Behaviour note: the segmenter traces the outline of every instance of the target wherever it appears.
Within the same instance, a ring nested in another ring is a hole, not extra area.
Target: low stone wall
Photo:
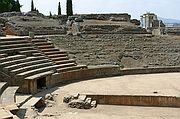
[[[86,96],[92,98],[92,100],[96,100],[97,102],[97,104],[115,105],[119,105],[134,106],[150,106],[167,107],[180,107],[180,97],[164,96],[150,96],[134,95],[88,95]]]
[[[54,74],[50,77],[51,79],[49,83],[49,87],[51,87],[58,84],[65,83],[69,83],[84,80],[100,78],[116,76],[126,75],[143,74],[161,73],[178,72],[180,72],[180,67],[171,67],[153,68],[146,68],[128,69],[120,69],[120,67],[118,66],[102,66],[100,67],[93,67],[88,69],[84,69],[75,71],[67,72],[59,74],[59,73]]]
[[[169,35],[180,35],[180,27],[166,27],[165,30],[165,32]]]
[[[146,30],[143,29],[138,27],[127,27],[127,28],[117,25],[85,25],[82,29],[82,33],[89,34],[147,34]]]
[[[75,71],[62,73],[60,74],[55,74],[51,76],[53,77],[51,77],[53,82],[51,82],[52,85],[56,85],[58,83],[65,83],[73,81],[81,80],[92,79],[106,77],[116,76],[120,75],[120,70],[119,66],[104,66],[102,67],[91,67],[93,68],[89,67],[88,69],[84,69]]]
[[[132,69],[134,68],[128,69],[122,69],[121,71],[121,75],[128,75],[141,74],[145,74],[160,73],[165,73],[176,72],[180,72],[180,67],[158,67],[160,68],[156,67],[152,68],[154,67],[150,68],[136,68]]]
[[[126,13],[122,13],[120,14],[83,14],[84,18],[85,19],[94,19],[107,20],[111,19],[112,17],[117,18],[119,18],[123,21],[130,21],[131,17],[132,16]]]

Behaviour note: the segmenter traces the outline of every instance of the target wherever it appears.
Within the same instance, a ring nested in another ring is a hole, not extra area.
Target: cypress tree
[[[33,0],[31,2],[31,11],[34,11],[34,4]]]
[[[59,1],[58,8],[58,15],[61,15],[61,5]]]
[[[72,1],[73,0],[67,0],[66,9],[67,16],[72,16],[73,14]]]
[[[19,2],[19,0],[17,0],[15,6],[16,6],[16,10],[17,12],[21,12],[20,7],[21,9],[21,6]]]
[[[48,17],[52,18],[52,14],[50,10],[50,16]]]

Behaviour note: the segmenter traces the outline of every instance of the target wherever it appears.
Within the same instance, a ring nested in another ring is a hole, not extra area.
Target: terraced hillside
[[[71,51],[69,55],[73,58],[76,58],[78,63],[80,63],[88,65],[100,65],[113,64],[120,65],[126,68],[143,67],[147,67],[147,66],[151,67],[168,66],[180,66],[180,37],[176,36],[161,36],[157,37],[149,35],[144,35],[122,34],[103,34],[95,35],[84,35],[81,37],[73,36],[75,37],[68,36],[52,37],[50,38],[56,45],[57,46],[62,48],[63,49]]]
[[[1,38],[0,41],[0,75],[2,78],[1,80],[6,82],[10,85],[20,86],[19,87],[19,92],[28,93],[35,93],[39,90],[38,89],[50,87],[51,86],[59,82],[56,82],[52,81],[51,77],[54,73],[59,74],[57,73],[62,73],[68,71],[78,70],[86,68],[88,68],[84,65],[77,65],[77,64],[74,59],[69,59],[68,54],[66,51],[60,51],[59,49],[55,48],[53,44],[44,39],[30,39],[21,37],[17,38]]]

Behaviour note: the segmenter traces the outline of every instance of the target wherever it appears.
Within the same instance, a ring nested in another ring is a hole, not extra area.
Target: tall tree
[[[58,8],[58,15],[61,15],[61,5],[59,1]]]
[[[66,9],[67,16],[72,16],[73,14],[73,9],[72,0],[67,0]]]
[[[16,0],[0,0],[0,13],[7,12],[12,12],[13,11],[20,12],[21,4],[20,6],[19,0],[15,1]]]
[[[50,14],[49,17],[52,18],[52,14],[50,10]]]
[[[31,2],[31,11],[34,11],[34,4],[33,0]]]
[[[19,0],[17,0],[15,4],[15,11],[17,12],[21,12],[20,7],[21,9],[21,6],[19,2]]]

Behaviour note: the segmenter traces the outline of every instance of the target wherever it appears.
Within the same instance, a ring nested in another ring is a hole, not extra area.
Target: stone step
[[[17,103],[12,103],[14,104],[3,105],[4,109],[8,110],[9,111],[13,114],[18,114],[16,113],[20,110],[19,109],[16,104]],[[13,119],[14,119],[14,118],[13,117]],[[18,119],[19,119],[19,118],[18,117]]]
[[[57,69],[57,72],[60,73],[70,71],[76,70],[87,69],[87,66],[85,65],[75,65],[77,66],[68,67]]]
[[[50,62],[47,58],[46,60],[45,57],[39,57],[39,59],[34,61],[25,62],[13,65],[9,66],[3,68],[3,71],[8,72],[12,70],[16,70],[15,69],[28,66],[38,64]]]
[[[33,39],[31,40],[33,43],[40,42],[47,42],[47,40],[45,39]]]
[[[0,59],[0,63],[7,62],[8,61],[20,59],[25,58],[27,57],[24,55],[13,55],[15,56],[10,56],[3,58]]]
[[[45,49],[50,48],[54,48],[54,46],[52,45],[44,45],[40,46],[36,46],[40,49]]]
[[[67,53],[66,51],[53,51],[49,52],[44,52],[45,55],[49,55],[58,54],[66,54],[64,53],[68,54]]]
[[[29,50],[25,51],[20,51],[19,53],[27,56],[31,56],[35,53],[41,53],[37,50]]]
[[[16,75],[17,78],[21,78],[21,79],[34,75],[45,72],[50,71],[52,70],[56,72],[56,69],[60,68],[63,67],[61,68],[69,66],[73,66],[75,64],[64,64],[62,65],[57,65],[46,67],[36,69],[24,72]]]
[[[33,61],[38,60],[40,58],[41,60],[42,57],[26,57],[28,58],[21,59],[10,61],[4,62],[0,64],[1,69],[3,67],[7,67],[8,66],[17,64],[18,65],[20,63]]]
[[[55,58],[60,57],[64,57],[68,56],[66,52],[65,54],[59,54],[47,55],[49,58]]]
[[[0,98],[4,90],[8,87],[8,83],[6,82],[0,82]]]
[[[24,39],[29,40],[27,39],[22,37],[14,38],[4,37],[5,38],[1,38],[0,41],[0,42],[9,41],[22,40],[26,40]]]
[[[59,64],[57,65],[62,64],[71,63],[75,63],[75,60],[73,59],[69,59],[67,60],[55,61],[55,64]]]
[[[59,61],[66,60],[70,59],[66,56],[67,57],[61,57],[51,58],[52,61]]]
[[[33,45],[30,43],[27,43],[23,44],[14,44],[6,45],[2,45],[1,44],[0,49],[4,49],[15,48],[23,47],[27,47]]]
[[[21,73],[35,69],[40,68],[51,66],[54,64],[52,62],[48,62],[46,63],[38,64],[32,65],[25,67],[20,68],[13,70],[9,73],[11,73],[11,75],[15,75]]]
[[[32,53],[32,56],[46,56],[44,54],[39,52],[40,53]]]
[[[4,45],[17,44],[25,44],[23,43],[27,44],[25,43],[31,43],[27,40],[15,40],[11,41],[6,41],[0,42],[0,45]]]
[[[59,51],[59,49],[57,48],[49,48],[47,49],[41,49],[42,52],[48,52]]]
[[[9,111],[2,108],[0,108],[0,119],[14,119],[13,116],[13,114]]]
[[[47,45],[53,45],[53,43],[49,42],[37,42],[33,44],[37,45],[35,46]]]
[[[38,108],[39,107],[38,103],[42,103],[40,102],[44,100],[43,99],[42,97],[33,97],[30,99],[20,107],[22,108],[26,108],[33,107]]]
[[[21,47],[17,48],[13,48],[0,50],[0,53],[8,53],[6,54],[11,53],[16,53],[20,51],[32,50],[36,49],[33,47]]]
[[[15,94],[19,87],[15,86],[11,86],[7,88],[6,88],[2,94],[1,97],[2,104],[8,105],[9,104],[14,104],[16,101]]]
[[[33,80],[38,79],[42,77],[49,76],[47,75],[51,75],[55,72],[53,71],[48,71],[46,72],[45,72],[33,75],[25,78],[27,80]]]
[[[6,54],[0,54],[0,58],[3,58],[9,56]]]

